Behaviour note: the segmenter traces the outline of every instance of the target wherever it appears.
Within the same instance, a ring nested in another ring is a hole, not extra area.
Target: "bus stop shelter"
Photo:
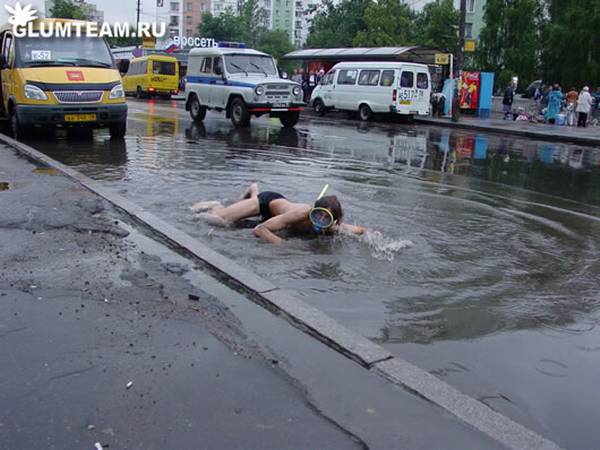
[[[296,62],[309,72],[317,72],[321,69],[327,71],[338,62],[359,61],[370,62],[375,61],[423,63],[429,66],[434,82],[439,81],[449,76],[449,66],[436,65],[436,54],[448,54],[445,50],[420,46],[406,46],[404,47],[365,47],[343,48],[319,48],[295,50],[281,57],[282,61]]]

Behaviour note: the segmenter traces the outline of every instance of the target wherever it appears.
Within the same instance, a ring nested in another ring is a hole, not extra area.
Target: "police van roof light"
[[[224,48],[246,48],[246,44],[237,42],[219,42],[219,47]]]

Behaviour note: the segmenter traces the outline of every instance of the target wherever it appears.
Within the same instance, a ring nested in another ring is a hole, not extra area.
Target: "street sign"
[[[437,53],[439,54],[435,54],[435,64],[444,65],[448,65],[450,61],[450,55],[448,54]]]
[[[474,40],[465,40],[464,51],[467,52],[474,52],[476,48],[476,41]]]
[[[155,48],[156,46],[156,37],[150,36],[152,37],[144,37],[143,40],[142,47],[145,48]]]

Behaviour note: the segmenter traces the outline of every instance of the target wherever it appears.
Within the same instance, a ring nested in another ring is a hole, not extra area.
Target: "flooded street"
[[[600,260],[600,153],[598,149],[385,121],[366,124],[337,117],[305,116],[294,131],[281,128],[277,119],[257,118],[247,130],[234,129],[224,115],[208,113],[204,124],[192,124],[181,102],[129,101],[129,131],[124,143],[111,142],[107,133],[98,132],[90,139],[43,138],[28,144],[94,178],[281,287],[292,290],[313,306],[513,419],[568,448],[596,448],[600,394],[595,386],[600,375]],[[292,200],[312,203],[327,182],[342,202],[346,221],[369,227],[368,236],[309,239],[291,236],[283,246],[271,246],[254,239],[249,225],[220,230],[193,218],[188,206],[202,200],[234,201],[255,180],[263,190],[276,190]]]

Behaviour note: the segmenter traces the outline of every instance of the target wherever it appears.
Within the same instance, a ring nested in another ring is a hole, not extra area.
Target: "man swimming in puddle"
[[[286,230],[301,233],[331,234],[342,231],[360,235],[366,233],[366,228],[343,223],[343,213],[341,205],[336,196],[325,196],[328,186],[324,187],[313,206],[303,203],[292,203],[279,193],[269,191],[259,192],[258,183],[253,183],[244,194],[241,201],[226,207],[219,202],[200,202],[190,208],[195,212],[205,212],[200,215],[213,225],[228,226],[247,218],[261,216],[262,222],[254,228],[254,235],[270,243],[279,244],[284,240],[275,233]]]

